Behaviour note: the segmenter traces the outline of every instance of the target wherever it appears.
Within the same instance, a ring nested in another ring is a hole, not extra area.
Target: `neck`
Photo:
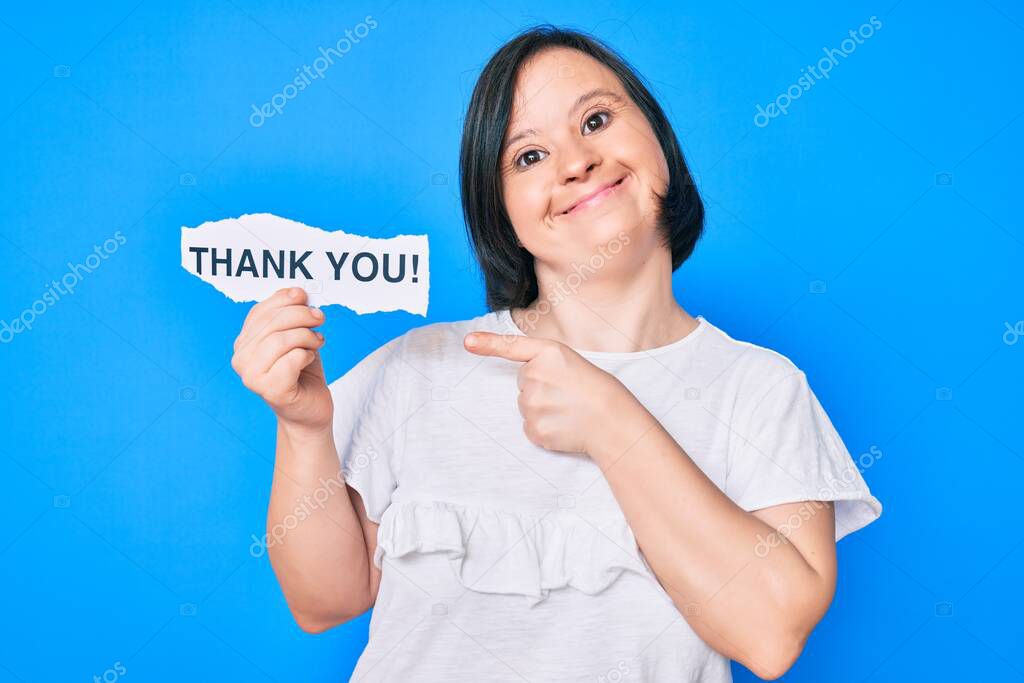
[[[641,263],[616,264],[614,269],[610,263],[581,275],[574,271],[558,272],[536,261],[539,297],[526,308],[511,311],[513,318],[520,329],[529,336],[556,340],[576,349],[601,352],[635,352],[667,345],[689,334],[697,326],[698,322],[675,301],[671,281],[671,254],[662,248],[656,258],[649,258]]]

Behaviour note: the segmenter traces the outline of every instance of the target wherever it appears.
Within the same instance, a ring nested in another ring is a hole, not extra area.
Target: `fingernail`
[[[298,299],[299,297],[299,289],[297,288],[292,288],[289,292],[289,297],[292,299]]]
[[[466,343],[470,346],[474,346],[478,344],[479,339],[475,334],[471,334],[466,337]]]
[[[324,337],[322,333],[316,332],[315,334],[320,341],[324,341]]]
[[[313,307],[311,310],[312,314],[314,317],[319,319],[324,317],[324,313],[318,308]]]

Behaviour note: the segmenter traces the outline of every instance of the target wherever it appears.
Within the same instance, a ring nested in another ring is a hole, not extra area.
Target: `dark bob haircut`
[[[532,254],[519,243],[505,207],[500,170],[501,150],[511,115],[515,82],[520,68],[529,58],[547,49],[560,47],[578,50],[609,68],[618,78],[628,95],[644,114],[661,146],[669,168],[669,181],[665,196],[659,196],[658,222],[666,247],[671,246],[673,272],[689,257],[704,229],[704,207],[690,174],[675,134],[661,107],[648,90],[641,76],[615,51],[598,40],[583,33],[548,25],[541,25],[526,30],[502,46],[486,64],[475,86],[464,122],[460,155],[461,199],[468,232],[485,278],[487,305],[492,310],[526,307],[539,295]]]

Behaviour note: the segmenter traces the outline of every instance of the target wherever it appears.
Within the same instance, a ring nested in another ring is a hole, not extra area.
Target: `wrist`
[[[320,425],[299,424],[279,417],[278,422],[279,433],[291,444],[297,446],[307,446],[320,445],[326,442],[333,442],[332,424]]]
[[[606,464],[616,460],[629,450],[632,445],[657,422],[656,420],[630,391],[616,379],[612,378],[619,390],[613,392],[608,400],[602,401],[595,417],[593,429],[589,430],[591,436],[588,440],[588,454],[603,470]]]

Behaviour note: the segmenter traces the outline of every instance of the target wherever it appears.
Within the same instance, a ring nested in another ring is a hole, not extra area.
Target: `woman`
[[[463,208],[484,275],[490,312],[469,320],[423,326],[385,344],[328,386],[319,359],[323,313],[307,306],[304,291],[284,289],[252,309],[237,341],[233,367],[278,415],[277,461],[267,525],[277,525],[301,499],[325,500],[318,510],[269,547],[270,558],[295,619],[308,632],[319,632],[373,609],[369,640],[352,680],[395,681],[730,681],[730,658],[769,680],[786,673],[832,600],[836,577],[835,541],[879,517],[881,511],[801,371],[783,355],[730,337],[702,316],[691,317],[673,298],[670,275],[690,255],[703,229],[703,208],[669,122],[638,76],[612,51],[582,34],[541,26],[517,37],[497,51],[479,77],[465,122],[461,160]]]

